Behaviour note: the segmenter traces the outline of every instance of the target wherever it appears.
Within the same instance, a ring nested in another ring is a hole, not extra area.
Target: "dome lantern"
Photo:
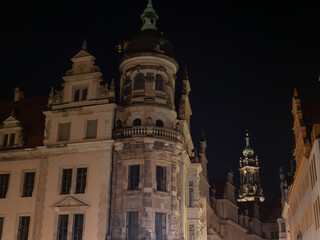
[[[157,31],[156,22],[158,18],[158,16],[155,11],[152,4],[152,0],[149,0],[146,8],[141,16],[142,22],[143,22],[143,26],[141,27],[141,31],[147,30],[148,29],[152,30]]]

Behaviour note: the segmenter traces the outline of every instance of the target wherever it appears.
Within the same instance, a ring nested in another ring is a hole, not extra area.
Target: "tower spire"
[[[245,133],[246,139],[245,137],[246,141],[246,145],[244,151],[243,149],[243,154],[245,157],[249,156],[253,156],[254,152],[255,151],[251,148],[250,143],[250,139],[249,134],[247,129],[246,131],[246,135]]]
[[[146,8],[141,16],[142,22],[143,22],[143,26],[141,27],[141,31],[147,30],[148,29],[152,30],[157,31],[156,22],[158,18],[158,16],[155,11],[152,4],[152,0],[148,0],[148,3]]]

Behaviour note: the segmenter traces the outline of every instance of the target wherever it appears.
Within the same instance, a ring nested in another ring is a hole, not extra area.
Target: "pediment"
[[[13,115],[10,115],[7,119],[3,121],[3,128],[7,128],[20,127],[20,121],[16,119]]]
[[[87,57],[94,57],[86,51],[82,50],[80,50],[72,59],[80,58]]]
[[[90,206],[87,204],[75,198],[70,196],[60,201],[52,206],[52,207],[60,210],[74,208],[86,208]]]

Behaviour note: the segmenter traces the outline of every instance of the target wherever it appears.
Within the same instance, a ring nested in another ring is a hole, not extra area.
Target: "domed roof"
[[[129,38],[129,40],[124,43],[124,53],[125,55],[130,54],[148,52],[155,52],[159,53],[164,54],[170,57],[173,57],[173,49],[171,44],[163,34],[158,31],[147,29],[145,30],[137,33],[133,35]]]

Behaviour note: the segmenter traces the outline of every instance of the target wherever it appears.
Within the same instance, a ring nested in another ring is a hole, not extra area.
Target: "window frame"
[[[61,179],[60,187],[60,191],[59,195],[66,195],[70,194],[72,186],[72,180],[73,172],[73,168],[63,168],[62,170],[60,179]],[[68,170],[71,170],[71,174],[69,174],[65,177],[69,177],[68,178],[65,182],[64,177],[64,172]],[[65,191],[63,190],[66,189]]]
[[[18,227],[17,240],[28,240],[29,236],[30,227],[31,217],[29,216],[19,216],[19,222]],[[23,222],[24,219],[27,222]]]
[[[142,91],[145,90],[145,75],[143,73],[139,72],[134,76],[133,83],[133,91],[140,91],[138,90]],[[137,77],[142,77],[140,78]]]
[[[77,213],[72,215],[73,220],[72,223],[72,240],[81,240],[83,239],[84,225],[84,214],[82,213]],[[74,225],[77,223],[79,223],[80,220],[81,224],[77,224],[77,226]],[[77,217],[80,217],[80,219],[76,220]],[[79,234],[80,231],[80,236]]]
[[[7,147],[8,146],[9,138],[9,133],[5,133],[3,136],[2,145],[2,147]]]
[[[97,138],[97,133],[98,121],[97,119],[93,119],[91,120],[86,120],[86,128],[85,139],[90,139]],[[91,137],[91,134],[89,137],[88,132],[89,122],[92,123],[96,123],[93,125],[94,129],[93,128],[94,135],[93,133]]]
[[[164,123],[161,119],[157,119],[156,122],[156,126],[159,127],[164,127]]]
[[[59,214],[58,217],[57,230],[57,234],[56,239],[59,240],[67,240],[68,236],[68,230],[69,218],[69,214]],[[62,217],[64,218],[66,219],[62,219]]]
[[[68,212],[61,211],[58,215],[57,213],[56,222],[56,228],[55,226],[56,232],[56,240],[82,240],[85,238],[83,238],[85,230],[85,213],[83,212],[72,212],[66,211]],[[60,216],[64,216],[65,219],[64,224],[62,229],[64,232],[62,237],[59,236],[60,222]],[[76,218],[80,216],[80,221],[77,227],[75,224],[76,224]]]
[[[164,92],[165,88],[164,90],[164,77],[160,74],[156,74],[155,79],[155,90],[157,91]],[[159,82],[160,81],[162,82]]]
[[[156,187],[157,191],[167,192],[167,169],[166,167],[157,165],[156,168]]]
[[[155,215],[155,230],[156,240],[166,240],[167,229],[166,224],[167,224],[166,213],[156,212]],[[160,224],[160,225],[157,224],[161,223]],[[160,237],[159,235],[160,232]],[[163,231],[164,229],[164,233]]]
[[[86,189],[87,181],[87,175],[88,171],[87,167],[82,167],[80,168],[76,168],[77,170],[77,172],[75,186],[75,194],[84,194]],[[79,170],[85,170],[85,173],[79,173]]]
[[[139,224],[139,212],[137,211],[128,211],[126,215],[126,240],[138,240]]]
[[[4,227],[3,229],[4,223],[4,216],[0,216],[0,240],[2,239],[2,235],[3,231]]]
[[[140,165],[136,164],[134,165],[129,165],[128,168],[128,190],[137,190],[139,189],[140,173]],[[135,168],[139,169],[137,170],[136,171],[138,172],[135,172]]]
[[[10,173],[1,173],[0,176],[0,199],[4,198],[8,198],[7,197],[10,181]],[[7,176],[6,185],[1,185],[4,184],[5,184],[5,182],[3,183],[4,180],[1,178],[5,178],[5,176]]]
[[[58,140],[59,142],[68,141],[70,140],[71,126],[71,122],[61,122],[63,123],[58,123]],[[68,132],[67,136],[68,135],[66,139],[64,138],[62,138],[62,127],[65,126],[69,126]]]
[[[133,126],[142,126],[142,120],[139,118],[135,118],[132,123]]]
[[[24,177],[22,193],[21,197],[32,197],[34,188],[36,175],[35,171],[27,171],[29,172],[24,172]],[[27,179],[27,176],[32,176],[33,174],[33,177],[31,177],[32,182],[30,182],[30,179]],[[26,182],[27,181],[29,182]]]

